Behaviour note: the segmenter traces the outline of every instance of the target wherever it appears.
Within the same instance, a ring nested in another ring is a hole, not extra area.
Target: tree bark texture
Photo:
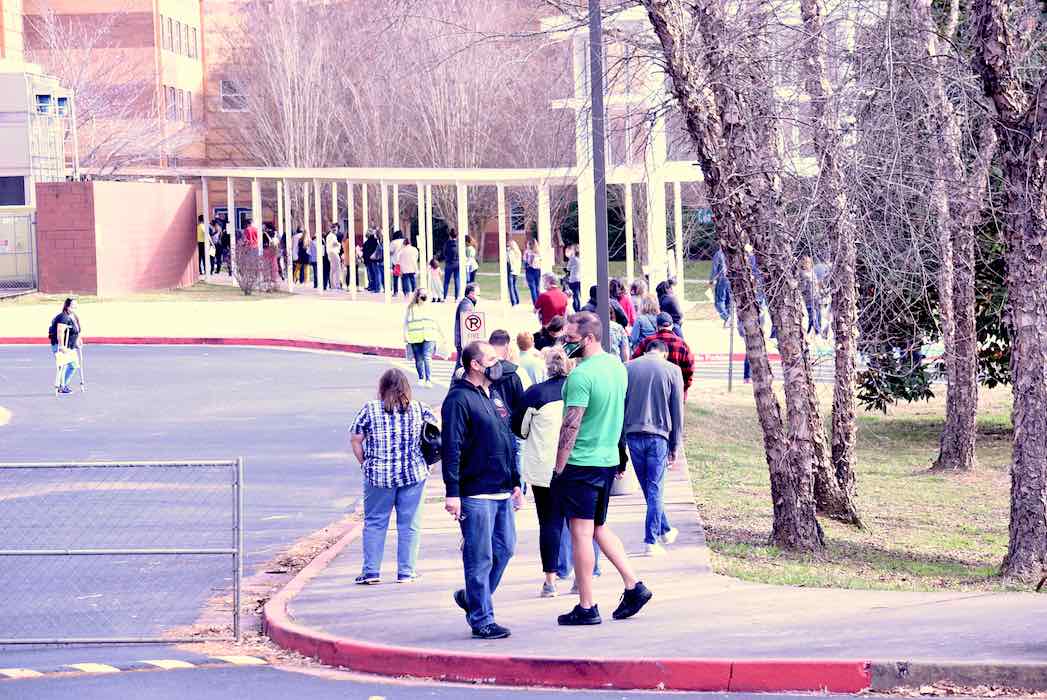
[[[861,520],[855,501],[856,378],[855,361],[855,329],[857,320],[855,263],[856,259],[856,222],[844,185],[839,163],[840,129],[833,103],[833,90],[826,67],[827,42],[824,27],[825,8],[821,0],[801,0],[800,9],[806,35],[804,45],[804,77],[813,117],[813,140],[819,166],[820,192],[824,193],[823,201],[834,253],[833,280],[834,289],[833,318],[835,337],[835,378],[833,399],[831,460],[815,471],[815,496],[819,510],[837,520],[861,526]]]
[[[1031,90],[1024,85],[1019,70],[1019,40],[1009,23],[1011,8],[1007,0],[974,0],[972,6],[976,69],[995,110],[1006,210],[1001,218],[1006,246],[1008,312],[1012,335],[1013,443],[1009,545],[1002,569],[1003,575],[1026,579],[1038,575],[1047,563],[1047,374],[1047,284],[1045,250],[1047,231],[1047,98],[1047,79]]]
[[[673,95],[679,104],[702,171],[720,235],[725,239],[729,277],[752,371],[754,393],[769,468],[774,515],[771,542],[779,547],[800,551],[818,550],[824,545],[817,521],[813,487],[817,415],[811,419],[812,397],[804,390],[809,386],[810,369],[801,327],[802,315],[799,292],[793,274],[784,274],[788,250],[782,238],[776,210],[780,188],[771,122],[760,106],[733,91],[731,86],[750,82],[755,69],[734,56],[731,35],[724,24],[724,10],[718,0],[700,0],[684,4],[678,0],[646,0],[642,1],[662,50]],[[757,252],[766,273],[776,282],[768,288],[775,296],[770,308],[779,330],[779,345],[785,377],[788,422],[783,426],[779,405],[773,391],[755,284],[748,261],[749,246]]]

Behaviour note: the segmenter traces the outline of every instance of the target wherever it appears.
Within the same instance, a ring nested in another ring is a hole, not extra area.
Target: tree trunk
[[[815,496],[819,511],[837,520],[861,526],[861,521],[855,501],[855,483],[856,389],[854,330],[857,319],[855,286],[856,228],[855,218],[845,190],[839,164],[840,130],[833,102],[833,92],[826,67],[827,45],[824,29],[825,9],[821,0],[801,0],[800,9],[807,37],[805,44],[805,84],[814,118],[814,144],[819,166],[820,190],[825,193],[824,200],[831,241],[835,250],[833,320],[836,343],[834,359],[836,370],[833,397],[831,458],[818,460],[815,474]]]
[[[1037,575],[1047,563],[1047,374],[1047,266],[1044,235],[1047,230],[1047,99],[1047,78],[1030,93],[1021,78],[1026,69],[1020,57],[1028,47],[1019,46],[1020,41],[1010,25],[1010,5],[1004,0],[976,0],[972,3],[975,60],[986,94],[994,104],[1001,159],[1006,209],[1001,221],[1006,245],[1008,312],[1011,332],[1013,408],[1012,419],[1014,426],[1009,545],[1002,569],[1003,575],[1026,579]]]
[[[778,234],[778,177],[770,125],[756,100],[745,101],[725,86],[750,82],[755,65],[741,65],[729,48],[731,33],[727,30],[719,0],[696,1],[688,14],[674,0],[644,0],[643,4],[662,49],[673,95],[679,104],[701,168],[713,211],[726,245],[728,271],[752,370],[754,393],[769,468],[774,515],[771,542],[779,547],[800,551],[818,550],[824,545],[815,515],[813,464],[817,434],[810,414],[809,371],[805,375],[806,349],[802,333],[799,292],[786,262],[791,254]],[[783,435],[780,407],[771,389],[771,377],[755,286],[748,262],[750,236],[777,285],[772,313],[779,328],[779,342],[785,374],[787,409],[787,437]],[[691,29],[701,33],[701,57],[690,52]],[[767,97],[773,88],[765,87]],[[754,174],[739,177],[738,172]]]

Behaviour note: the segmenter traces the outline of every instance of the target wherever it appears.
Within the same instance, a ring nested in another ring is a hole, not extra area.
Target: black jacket
[[[501,379],[492,385],[492,389],[501,395],[508,413],[504,417],[508,422],[517,409],[521,401],[524,391],[521,379],[517,371],[519,366],[507,360],[501,360],[503,374]]]
[[[553,337],[544,327],[534,334],[534,345],[535,349],[540,351],[548,347],[555,345],[558,339],[558,338]]]
[[[660,311],[668,313],[672,318],[675,325],[682,325],[683,316],[677,300],[675,296],[671,294],[666,294],[659,297]]]
[[[447,497],[466,497],[487,494],[508,493],[521,484],[515,457],[516,445],[507,421],[499,413],[507,410],[499,392],[492,391],[490,397],[478,387],[463,379],[455,382],[444,400],[441,410],[442,426],[442,471]]]
[[[618,301],[613,299],[609,299],[609,306],[611,319],[624,327],[629,325],[627,316],[624,309]],[[591,299],[580,310],[589,312],[598,315],[598,307],[595,300]]]
[[[57,345],[59,341],[57,333],[57,326],[59,323],[71,326],[68,336],[68,348],[76,348],[79,335],[81,331],[78,317],[74,314],[63,312],[54,317],[49,327],[48,336],[52,345]]]
[[[456,239],[452,238],[448,238],[443,246],[442,253],[444,261],[446,267],[455,268],[459,267],[458,252],[458,247]]]
[[[362,256],[366,264],[367,263],[371,263],[373,255],[378,246],[378,242],[376,238],[372,237],[365,238],[362,248]]]

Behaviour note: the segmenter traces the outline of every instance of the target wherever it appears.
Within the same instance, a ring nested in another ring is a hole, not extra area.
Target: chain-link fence
[[[37,463],[0,463],[0,626],[0,644],[135,643],[239,639],[242,558],[243,459],[232,461]],[[229,624],[209,625],[210,635],[189,634],[205,609],[229,611]]]
[[[7,214],[0,217],[0,296],[27,291],[36,288],[36,259],[33,214]]]

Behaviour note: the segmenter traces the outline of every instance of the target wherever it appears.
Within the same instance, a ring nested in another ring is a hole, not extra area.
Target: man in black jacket
[[[502,366],[492,347],[488,343],[474,342],[463,349],[462,358],[465,376],[453,384],[442,406],[442,467],[446,493],[445,509],[459,522],[463,537],[463,557],[465,588],[455,591],[454,601],[465,611],[474,639],[501,639],[509,636],[510,630],[495,623],[492,598],[515,548],[516,536],[514,514],[523,504],[520,478],[515,457],[515,442],[507,422],[500,414],[506,410],[499,393],[491,391],[491,385],[501,377]]]
[[[454,229],[450,229],[442,250],[442,254],[444,261],[444,272],[443,299],[448,299],[449,284],[453,275],[454,281],[455,298],[458,298],[460,290],[460,276],[457,235]]]
[[[362,255],[367,273],[368,280],[367,291],[374,292],[380,291],[379,282],[379,277],[372,259],[378,247],[378,242],[377,238],[372,231],[367,231],[365,239],[362,248]]]
[[[489,341],[499,359],[502,366],[502,378],[497,382],[493,383],[492,388],[500,394],[508,411],[507,420],[518,409],[523,393],[531,384],[530,379],[525,372],[519,372],[519,366],[508,359],[511,340],[508,330],[498,329],[490,334]]]

